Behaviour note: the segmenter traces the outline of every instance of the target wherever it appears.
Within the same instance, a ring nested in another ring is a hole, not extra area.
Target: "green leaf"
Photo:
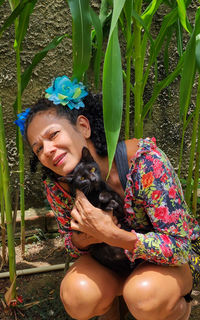
[[[184,59],[184,53],[183,56],[180,58],[177,66],[172,73],[171,73],[163,80],[158,83],[154,89],[153,93],[150,99],[145,105],[143,109],[142,116],[142,120],[144,120],[147,114],[150,110],[152,107],[158,96],[161,91],[162,90],[171,84],[180,73],[183,65]]]
[[[42,59],[46,56],[49,51],[55,49],[62,40],[66,37],[71,37],[67,34],[60,36],[58,36],[43,49],[35,55],[30,66],[27,67],[23,73],[21,79],[21,95],[25,89],[26,88],[31,77],[32,73],[34,69]],[[17,111],[17,99],[14,104],[14,108],[15,114]]]
[[[109,34],[109,38],[108,43],[116,26],[120,15],[123,8],[126,0],[113,0],[113,11],[111,25]]]
[[[100,12],[99,17],[102,27],[103,27],[106,20],[110,14],[109,11],[109,7],[110,1],[108,0],[103,0],[101,1]]]
[[[91,19],[89,7],[89,0],[68,0],[68,2],[70,9],[73,21],[73,38],[72,36],[73,42],[73,78],[76,78],[79,82],[82,78],[84,73],[88,69],[91,57]]]
[[[17,47],[18,46],[21,50],[21,45],[24,38],[26,34],[29,22],[30,15],[31,15],[35,6],[37,2],[37,0],[32,0],[31,2],[26,4],[21,12],[19,16],[19,22],[16,29],[15,47]]]
[[[192,31],[192,27],[191,27],[187,18],[187,16],[185,2],[184,0],[177,0],[178,8],[178,12],[181,23],[183,27],[187,32],[191,33]]]
[[[123,104],[123,83],[122,72],[121,55],[118,37],[118,30],[116,25],[109,42],[106,51],[104,64],[103,71],[103,104],[104,124],[107,142],[108,149],[109,169],[109,173],[111,168],[119,136],[121,125],[122,114]]]
[[[200,71],[200,32],[196,37],[196,48],[195,53],[197,66],[199,73]]]
[[[180,84],[180,117],[183,119],[186,114],[187,113],[191,97],[191,93],[196,69],[195,64],[196,66],[195,57],[196,39],[195,35],[195,31],[193,31],[192,35],[186,48],[182,73]]]
[[[94,26],[96,37],[97,43],[97,47],[95,57],[94,67],[95,79],[95,83],[97,89],[99,85],[100,75],[100,68],[102,53],[103,34],[102,29],[101,23],[99,18],[97,14],[90,8],[90,12],[92,23],[93,27]]]
[[[164,17],[160,30],[158,35],[154,41],[154,47],[155,49],[150,52],[150,55],[148,65],[145,72],[143,79],[143,92],[148,78],[149,72],[151,67],[158,55],[165,40],[165,38],[168,33],[169,28],[176,22],[178,13],[177,8],[175,8],[168,14]]]
[[[1,37],[4,31],[13,24],[15,20],[20,14],[23,10],[25,6],[27,3],[31,3],[32,0],[22,0],[20,3],[11,14],[6,20],[0,30],[0,37]]]
[[[177,36],[177,47],[179,55],[180,56],[182,56],[183,52],[183,39],[182,39],[183,37],[182,26],[180,22],[180,20],[178,17],[177,22],[177,28],[176,32]]]
[[[200,8],[198,8],[196,14],[195,22],[196,34],[196,48],[195,52],[197,67],[200,73]]]
[[[150,21],[151,21],[154,14],[157,10],[162,2],[162,0],[152,0],[151,2],[145,10],[141,17],[142,17],[143,22],[144,20],[145,25],[148,25]]]

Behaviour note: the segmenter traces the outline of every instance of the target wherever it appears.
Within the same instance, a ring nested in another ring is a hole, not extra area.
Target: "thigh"
[[[142,263],[144,264],[139,265],[127,279],[124,285],[123,290],[123,295],[126,302],[130,310],[134,313],[134,309],[141,310],[148,310],[152,312],[155,310],[163,309],[166,314],[172,310],[181,298],[190,292],[192,288],[192,276],[191,271],[188,264],[183,265],[174,267],[164,266],[147,263]]]

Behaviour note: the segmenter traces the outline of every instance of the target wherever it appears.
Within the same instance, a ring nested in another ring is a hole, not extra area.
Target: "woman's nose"
[[[50,156],[53,152],[54,154],[55,148],[55,147],[51,141],[47,141],[49,142],[44,142],[43,147],[44,153],[46,156]]]

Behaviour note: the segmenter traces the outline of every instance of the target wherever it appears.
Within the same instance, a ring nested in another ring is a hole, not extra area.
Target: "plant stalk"
[[[20,200],[21,220],[21,252],[23,259],[25,255],[25,219],[24,190],[24,152],[22,136],[20,132],[18,127],[18,142],[19,162],[19,172],[20,192]],[[20,52],[20,48],[21,47],[17,46],[16,51],[17,75],[17,112],[20,113],[22,112],[21,93],[21,71]]]
[[[134,18],[134,46],[135,50],[134,54],[135,74],[134,98],[135,102],[134,125],[134,134],[135,138],[141,138],[143,134],[142,112],[143,103],[142,90],[143,69],[142,68],[143,63],[142,62],[141,41],[141,26],[138,21],[137,22]],[[138,15],[142,14],[141,13],[142,4],[142,0],[139,0],[135,5],[135,9]]]
[[[2,244],[2,266],[1,264],[0,269],[4,264],[5,266],[6,260],[6,234],[5,217],[5,209],[4,204],[3,189],[3,185],[1,173],[0,171],[0,196],[1,214],[1,226]]]
[[[200,160],[200,128],[199,124],[200,120],[200,77],[199,75],[198,87],[197,91],[196,106],[196,115],[195,113],[196,119],[193,120],[197,122],[198,137],[196,153],[195,165],[194,178],[193,192],[192,205],[192,211],[194,216],[196,216],[197,210],[197,196],[199,180],[199,176]]]
[[[12,212],[11,201],[9,177],[9,172],[7,156],[5,140],[5,135],[3,119],[3,116],[2,107],[0,103],[0,162],[1,166],[0,166],[2,181],[5,207],[6,219],[7,228],[8,242],[9,265],[10,280],[13,285],[12,294],[12,298],[14,299],[16,295],[16,270],[15,253],[14,238],[12,226]]]
[[[190,154],[189,169],[188,173],[186,189],[185,194],[185,199],[188,205],[190,205],[190,202],[192,190],[192,184],[193,166],[195,157],[196,141],[198,129],[198,125],[200,109],[200,76],[198,82],[198,86],[196,102],[195,114],[193,122],[193,127],[192,140]]]

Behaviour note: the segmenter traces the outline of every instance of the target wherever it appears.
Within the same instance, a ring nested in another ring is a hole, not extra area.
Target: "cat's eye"
[[[94,173],[95,171],[95,167],[92,167],[90,170],[91,173]]]
[[[85,179],[83,175],[80,179],[82,181]]]

